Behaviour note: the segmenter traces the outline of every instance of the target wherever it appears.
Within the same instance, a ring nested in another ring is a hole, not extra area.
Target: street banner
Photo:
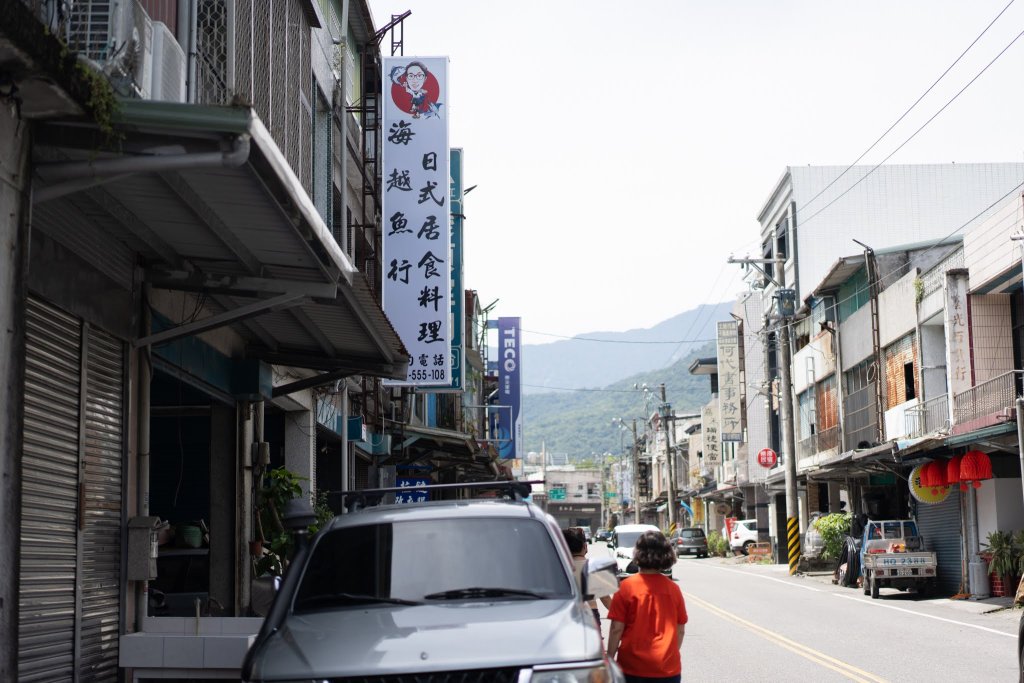
[[[704,465],[712,471],[720,464],[721,460],[719,432],[718,402],[713,401],[702,407],[701,413]]]
[[[743,442],[743,389],[741,379],[741,362],[739,325],[736,320],[717,322],[717,361],[719,384],[719,415],[721,431],[721,442]]]
[[[521,341],[519,317],[498,317],[498,405],[508,409],[491,411],[493,431],[499,458],[520,458],[518,448],[522,441],[521,382]]]
[[[450,296],[451,308],[451,381],[447,384],[435,386],[419,386],[418,391],[430,393],[454,393],[463,391],[464,369],[462,360],[464,356],[465,296],[463,285],[463,207],[462,196],[463,192],[462,169],[463,149],[454,147],[450,152],[451,251],[449,261],[451,265],[451,292]]]
[[[405,380],[384,380],[390,386],[451,385],[451,243],[448,120],[448,57],[389,57],[383,59],[382,126],[382,164],[383,280],[382,307],[411,356]]]
[[[973,371],[971,364],[971,343],[969,327],[968,288],[967,270],[952,270],[947,272],[944,291],[944,327],[946,335],[946,361],[948,390],[949,396],[954,396],[971,388],[974,384]],[[950,411],[953,407],[953,401],[949,401]]]

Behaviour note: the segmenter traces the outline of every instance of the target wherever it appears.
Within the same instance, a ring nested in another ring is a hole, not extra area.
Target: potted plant
[[[1014,542],[1014,538],[1009,532],[993,531],[988,534],[985,545],[984,552],[988,557],[988,568],[992,578],[991,585],[992,595],[996,597],[1003,597],[1007,595],[1011,581],[1011,577],[1017,573],[1020,554]]]
[[[254,564],[254,576],[269,574],[282,576],[293,551],[293,538],[281,522],[281,514],[289,500],[302,496],[301,477],[284,467],[268,471],[258,492],[256,515],[256,529],[259,537],[250,542],[250,551]],[[326,492],[320,492],[314,510],[317,520],[309,529],[310,534],[314,533],[334,516],[327,505]]]

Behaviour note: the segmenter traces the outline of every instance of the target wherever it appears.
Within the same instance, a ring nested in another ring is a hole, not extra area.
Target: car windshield
[[[684,529],[682,532],[682,538],[702,538],[704,534],[702,530],[698,529]]]
[[[555,546],[541,521],[522,519],[450,519],[414,521],[343,527],[330,532],[317,541],[296,594],[294,608],[297,612],[351,605],[360,606],[375,603],[420,603],[443,596],[447,599],[526,599],[538,597],[569,597],[573,589]]]
[[[626,532],[617,532],[616,544],[622,548],[633,548],[635,545],[638,538],[642,535],[643,531],[630,531]]]

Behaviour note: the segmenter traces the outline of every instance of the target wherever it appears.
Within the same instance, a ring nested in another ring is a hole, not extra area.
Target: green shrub
[[[813,525],[821,535],[823,547],[821,553],[821,558],[825,560],[832,560],[837,559],[841,556],[845,538],[850,533],[851,515],[847,513],[834,513],[820,517],[814,521]]]
[[[722,557],[726,556],[728,549],[728,545],[726,541],[722,536],[720,532],[716,530],[712,530],[707,537],[707,541],[709,553],[713,555]]]

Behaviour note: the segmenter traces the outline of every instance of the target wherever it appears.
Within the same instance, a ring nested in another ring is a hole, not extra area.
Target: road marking
[[[979,630],[1016,639],[1018,634],[1012,634],[986,627],[955,620],[932,615],[903,608],[898,607],[873,600],[866,599],[856,596],[845,595],[834,593],[836,597],[852,600],[862,604],[890,609],[910,614]]]
[[[800,585],[790,580],[781,579],[760,574],[752,573],[748,571],[733,569],[725,567],[720,567],[712,565],[701,565],[709,567],[716,570],[726,571],[743,575],[776,582],[789,586],[815,592],[825,592],[819,589],[812,586]]]
[[[769,630],[713,605],[690,592],[686,592],[686,598],[695,602],[724,619],[732,621],[792,652],[808,660],[838,673],[852,680],[861,683],[886,683],[885,679],[880,678],[868,672]]]

